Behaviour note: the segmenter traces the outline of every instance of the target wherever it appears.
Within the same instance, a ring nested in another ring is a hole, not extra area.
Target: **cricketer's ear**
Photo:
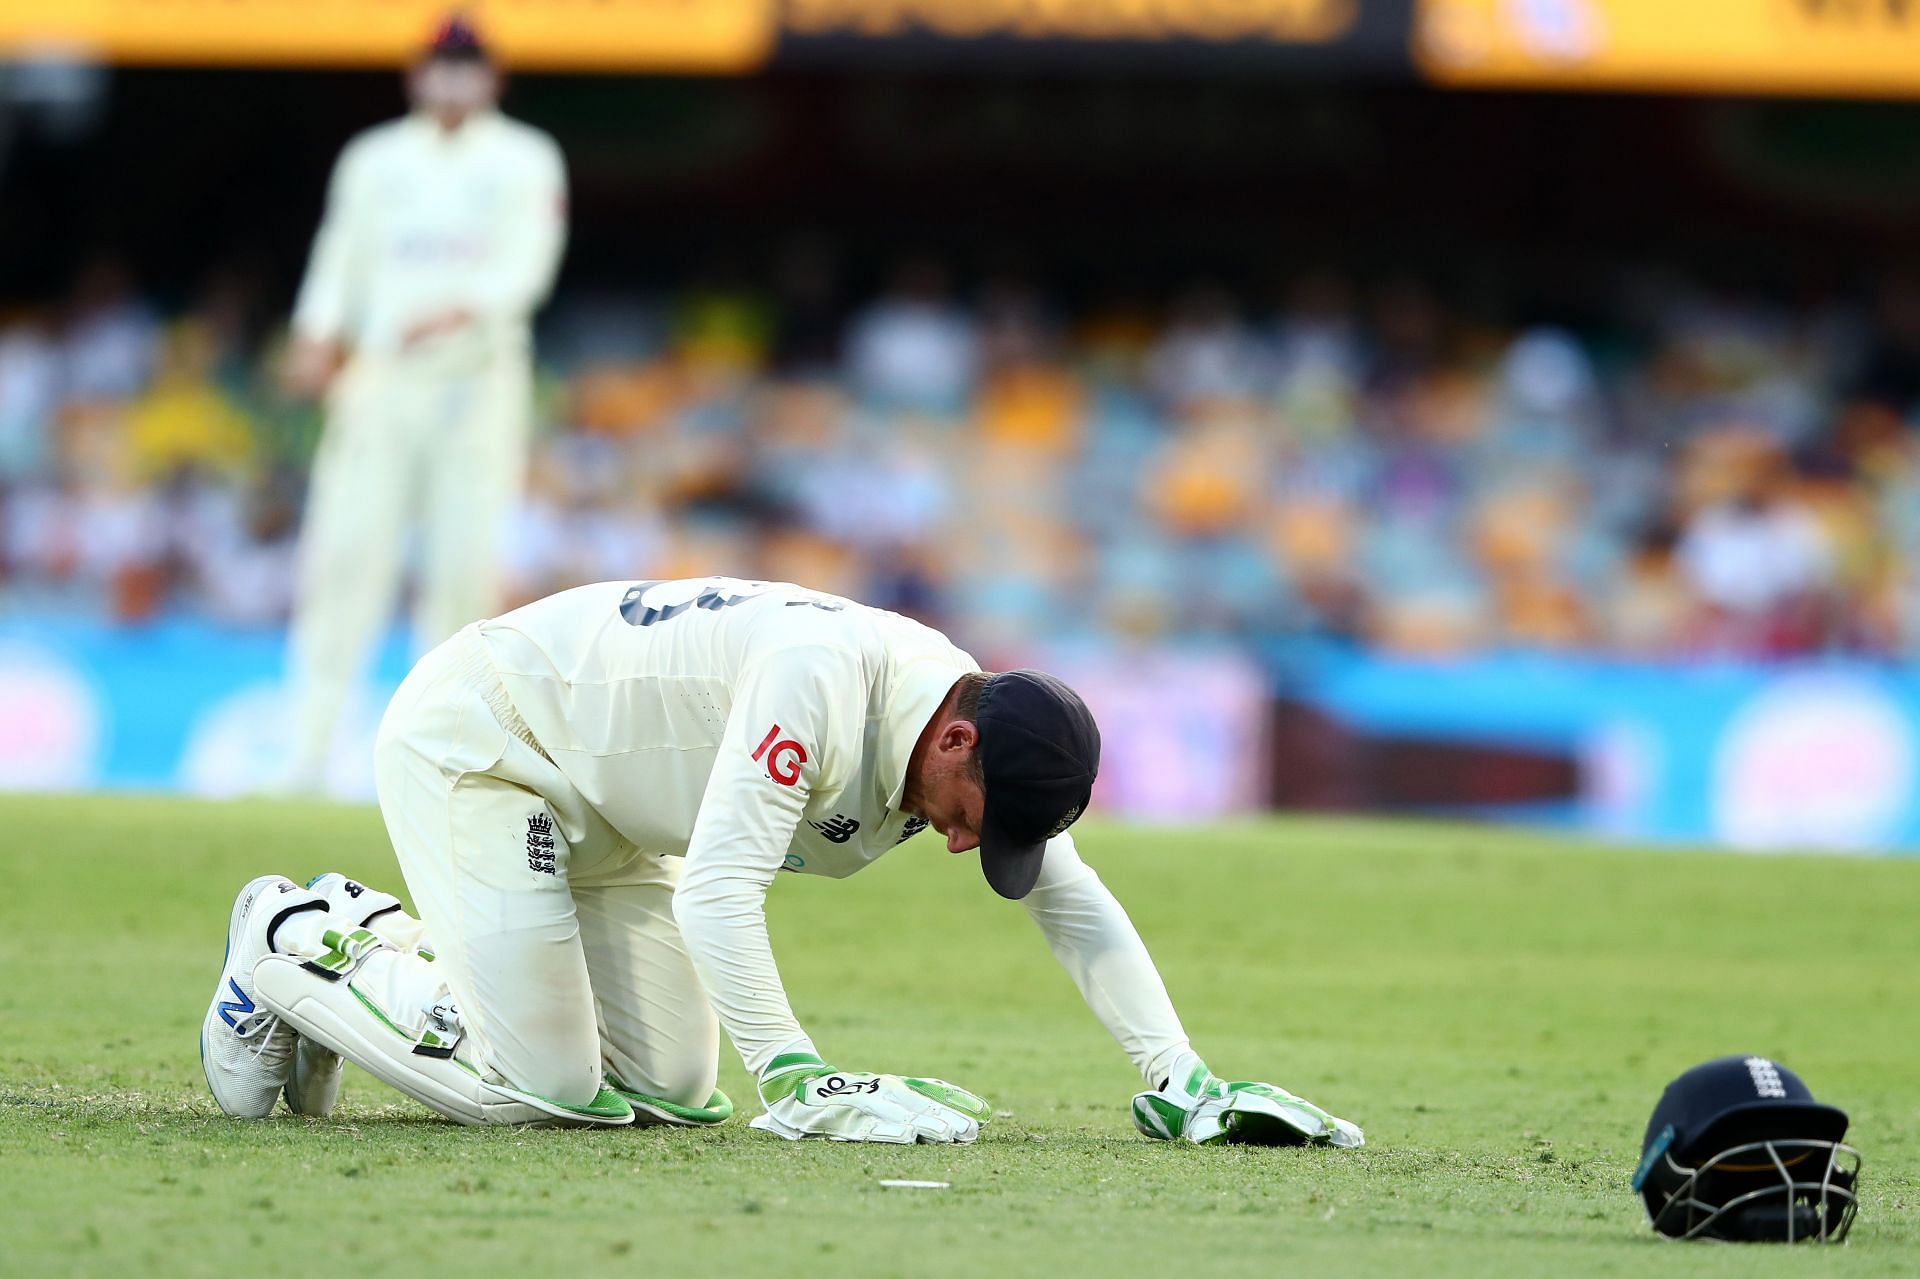
[[[963,760],[978,749],[980,738],[977,724],[968,719],[952,719],[944,725],[935,741],[935,747],[942,755],[957,761]]]

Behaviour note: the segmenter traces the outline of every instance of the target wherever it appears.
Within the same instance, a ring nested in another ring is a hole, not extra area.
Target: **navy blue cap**
[[[1018,900],[1030,893],[1040,873],[1046,842],[1066,830],[1088,807],[1099,763],[1100,736],[1090,711],[1078,695],[1055,677],[1033,670],[1018,670],[992,675],[981,695],[975,718],[986,788],[980,846],[982,869],[989,884],[1003,897]]]
[[[475,25],[465,13],[456,10],[445,17],[435,29],[427,44],[425,56],[430,59],[444,59],[456,61],[489,61],[490,54]]]

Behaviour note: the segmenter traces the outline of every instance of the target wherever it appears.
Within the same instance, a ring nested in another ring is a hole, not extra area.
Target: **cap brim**
[[[1021,900],[1031,892],[1041,872],[1048,839],[1029,842],[1016,839],[995,826],[990,812],[983,815],[980,849],[981,864],[984,877],[997,894],[1011,900]]]

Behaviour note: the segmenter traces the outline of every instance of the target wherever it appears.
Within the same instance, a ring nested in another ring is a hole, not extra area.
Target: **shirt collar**
[[[919,737],[955,682],[974,667],[932,658],[921,658],[906,663],[888,689],[886,702],[883,707],[875,777],[891,787],[884,802],[889,810],[898,810],[903,797],[907,768]]]
[[[477,110],[451,135],[446,133],[431,113],[421,108],[411,109],[406,118],[420,136],[442,146],[461,146],[478,134],[492,128],[499,115],[497,106]]]

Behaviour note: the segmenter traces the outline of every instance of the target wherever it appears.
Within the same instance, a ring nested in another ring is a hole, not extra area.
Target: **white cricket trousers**
[[[406,957],[428,982],[444,981],[455,997],[470,1042],[459,1054],[518,1088],[567,1104],[584,1105],[595,1096],[602,1076],[627,1089],[683,1105],[706,1106],[717,1080],[719,1027],[683,944],[671,907],[682,859],[639,854],[595,813],[544,753],[511,706],[475,627],[469,626],[423,658],[395,695],[378,732],[374,761],[380,806],[408,889],[437,958]]]
[[[412,624],[416,652],[431,648],[464,625],[499,611],[500,531],[524,488],[531,415],[531,366],[526,352],[511,352],[477,366],[443,367],[417,358],[359,356],[343,370],[329,400],[327,422],[313,466],[302,533],[290,658],[297,705],[291,782],[315,790],[323,780],[338,715],[395,604],[413,532],[419,536],[419,570]]]

